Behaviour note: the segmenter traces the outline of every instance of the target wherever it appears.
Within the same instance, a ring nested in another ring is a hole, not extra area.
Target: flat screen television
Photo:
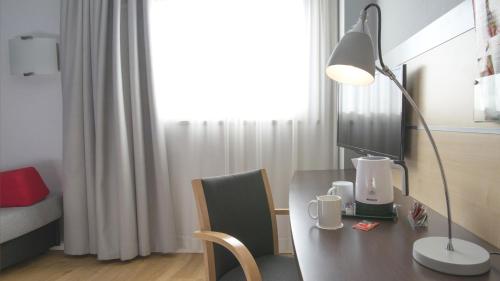
[[[338,145],[364,155],[369,154],[374,155],[385,156],[395,160],[404,160],[405,109],[405,100],[401,91],[391,80],[384,75],[377,72],[375,76],[375,82],[368,86],[360,86],[342,85],[339,97],[338,120]],[[405,88],[406,86],[406,64],[401,66],[391,69]]]

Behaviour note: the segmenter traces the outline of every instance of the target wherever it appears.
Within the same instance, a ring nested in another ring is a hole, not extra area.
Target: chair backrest
[[[276,222],[271,192],[265,170],[258,170],[237,174],[202,179],[193,181],[193,187],[198,207],[201,230],[208,230],[226,233],[238,239],[247,247],[254,257],[277,254],[277,243]],[[215,274],[209,274],[217,279],[225,273],[239,265],[232,253],[220,246],[206,243],[206,253],[209,259],[213,258],[213,263],[208,262],[207,266],[211,267]]]

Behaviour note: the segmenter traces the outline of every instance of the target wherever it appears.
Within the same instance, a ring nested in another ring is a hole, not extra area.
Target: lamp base
[[[480,275],[489,271],[490,267],[490,254],[482,247],[473,243],[464,240],[452,238],[454,251],[447,251],[448,237],[427,237],[416,240],[413,245],[413,257],[419,264],[439,272],[455,275],[464,276]]]

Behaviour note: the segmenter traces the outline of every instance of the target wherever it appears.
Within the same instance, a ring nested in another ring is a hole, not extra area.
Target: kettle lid
[[[363,156],[365,157],[360,157],[360,160],[371,161],[384,161],[391,160],[390,158],[381,156]]]

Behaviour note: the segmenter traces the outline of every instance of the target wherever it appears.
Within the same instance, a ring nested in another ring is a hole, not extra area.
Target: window
[[[255,120],[270,120],[289,119],[306,110],[308,98],[308,61],[305,12],[303,0],[155,0],[151,12],[151,44],[155,91],[160,115],[163,120],[215,120],[232,119]]]

